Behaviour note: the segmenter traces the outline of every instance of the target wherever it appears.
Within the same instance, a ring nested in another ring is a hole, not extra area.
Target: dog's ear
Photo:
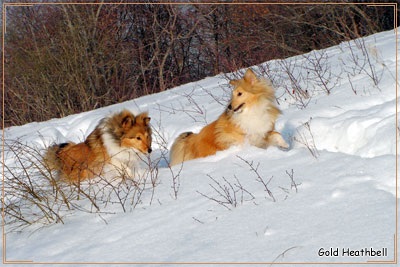
[[[253,71],[249,68],[244,75],[244,80],[252,85],[254,85],[257,80],[257,77]]]
[[[149,117],[145,117],[144,120],[144,125],[147,126],[149,125],[151,118]]]
[[[145,113],[142,113],[136,116],[135,121],[135,123],[140,125],[147,126],[148,126],[149,123],[151,119],[152,118],[148,117],[148,113],[147,112],[143,112]]]
[[[128,129],[133,126],[134,122],[134,117],[130,114],[131,115],[126,115],[122,117],[121,124],[122,128],[127,129]]]

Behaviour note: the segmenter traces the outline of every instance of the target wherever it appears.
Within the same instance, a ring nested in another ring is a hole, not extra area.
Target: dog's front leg
[[[279,132],[273,131],[271,131],[267,133],[265,138],[267,147],[268,146],[275,146],[279,147],[283,149],[287,149],[289,148],[289,144],[287,143]]]

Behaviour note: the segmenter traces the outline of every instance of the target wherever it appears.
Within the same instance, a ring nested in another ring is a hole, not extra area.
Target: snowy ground
[[[292,146],[288,152],[273,148],[265,150],[249,146],[235,147],[207,158],[190,161],[170,169],[165,159],[160,159],[167,151],[176,136],[183,131],[197,131],[207,123],[212,122],[223,110],[229,98],[230,88],[225,75],[212,77],[163,92],[96,110],[63,118],[5,129],[6,148],[16,141],[40,149],[54,142],[81,141],[90,133],[102,117],[126,108],[134,112],[149,111],[155,131],[152,158],[159,168],[155,188],[146,187],[136,207],[125,205],[126,212],[117,204],[102,207],[100,212],[84,212],[76,209],[63,213],[63,223],[44,225],[40,222],[14,232],[12,225],[5,225],[6,237],[6,261],[32,261],[36,263],[68,263],[75,264],[88,262],[107,263],[275,263],[345,263],[348,267],[356,263],[394,261],[396,257],[396,134],[396,36],[394,31],[387,31],[361,40],[287,59],[268,62],[259,67],[253,67],[255,71],[266,70],[263,74],[272,80],[276,88],[279,105],[283,112],[275,126]],[[17,158],[6,151],[4,161],[7,166],[18,166]],[[387,255],[375,256],[359,255],[365,249],[379,251],[387,249]],[[220,188],[225,188],[232,198],[233,205],[221,203],[224,195]],[[318,255],[321,251],[338,251],[338,255]],[[353,256],[342,254],[348,249],[355,251]],[[89,203],[82,200],[77,204],[89,207]],[[262,182],[268,183],[269,195]],[[5,178],[11,177],[5,170]]]

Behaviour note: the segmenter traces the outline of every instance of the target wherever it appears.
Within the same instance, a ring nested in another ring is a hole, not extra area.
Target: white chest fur
[[[233,115],[233,119],[236,124],[246,133],[246,138],[248,142],[252,145],[259,146],[263,146],[265,142],[264,139],[266,133],[274,129],[274,118],[270,115],[268,103],[261,103],[257,105],[245,108],[242,112]]]
[[[132,170],[139,165],[140,158],[139,153],[140,153],[137,149],[131,148],[121,147],[117,141],[113,137],[109,132],[103,131],[102,137],[104,145],[110,158],[111,158],[110,167],[112,167],[119,172],[127,174],[128,176],[132,176]]]

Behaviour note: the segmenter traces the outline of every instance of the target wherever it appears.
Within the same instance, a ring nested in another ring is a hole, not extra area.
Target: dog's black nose
[[[148,153],[151,153],[152,151],[152,149],[150,147],[148,150]]]
[[[232,105],[230,103],[228,106],[229,111],[230,110],[232,110]]]

